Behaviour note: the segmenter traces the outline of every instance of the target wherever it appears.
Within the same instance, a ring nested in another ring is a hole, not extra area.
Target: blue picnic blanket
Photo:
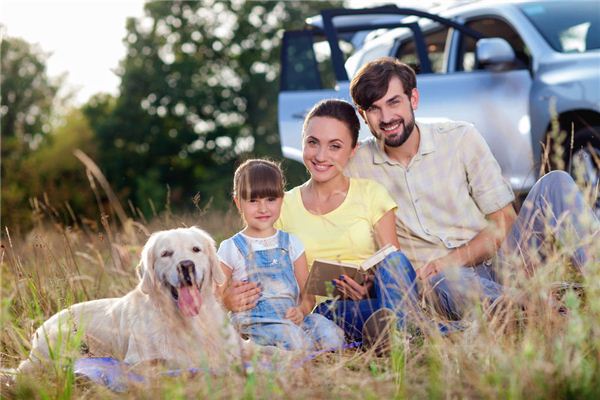
[[[147,383],[147,379],[141,375],[135,373],[131,371],[131,365],[109,357],[90,357],[77,359],[74,364],[74,372],[77,377],[88,379],[93,382],[104,386],[116,392],[126,392],[130,384],[143,384]],[[191,368],[183,370],[179,369],[165,371],[162,375],[172,377],[180,376],[183,374],[195,375],[199,373],[208,373],[215,374],[219,371],[213,371],[206,368]],[[336,350],[337,349],[328,349],[313,352],[309,354],[301,360],[293,364],[293,368],[299,368],[305,363],[314,359],[322,354]],[[247,373],[251,373],[254,368],[253,363],[245,363],[244,366]],[[273,370],[274,366],[269,364],[261,363],[260,368],[266,370]],[[360,346],[360,342],[355,342],[347,344],[343,348],[355,348]]]

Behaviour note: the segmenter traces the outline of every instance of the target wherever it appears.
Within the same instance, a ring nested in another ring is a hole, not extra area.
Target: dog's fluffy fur
[[[81,341],[79,356],[110,356],[134,365],[159,360],[169,367],[180,368],[207,366],[214,368],[230,367],[241,362],[240,338],[230,324],[222,306],[215,300],[214,285],[223,283],[224,277],[217,260],[214,241],[207,233],[200,229],[193,227],[156,232],[149,239],[143,249],[138,271],[140,282],[138,286],[123,297],[97,300],[76,304],[59,312],[46,321],[34,334],[30,356],[18,368],[19,372],[28,371],[39,363],[49,359],[51,354],[60,354],[68,338],[79,337]]]

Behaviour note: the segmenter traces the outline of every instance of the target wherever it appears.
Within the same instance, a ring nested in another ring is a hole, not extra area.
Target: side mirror
[[[514,51],[510,45],[505,39],[499,38],[485,38],[479,40],[476,45],[476,55],[479,65],[484,68],[499,71],[505,70],[511,67],[511,64],[515,62],[516,58]]]

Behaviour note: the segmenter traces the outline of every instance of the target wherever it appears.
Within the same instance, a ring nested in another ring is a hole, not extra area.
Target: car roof
[[[400,8],[411,9],[422,11],[426,11],[432,14],[438,14],[442,16],[449,14],[453,15],[468,10],[485,8],[491,6],[496,7],[507,7],[511,8],[518,4],[536,3],[545,2],[567,2],[570,0],[459,0],[452,2],[446,2],[439,5],[427,8],[418,6],[408,7],[403,7],[402,2],[398,1],[399,4],[387,4],[388,8],[396,6]],[[375,16],[369,15],[345,15],[335,17],[334,25],[338,28],[348,28],[357,25],[363,25],[401,22],[406,16],[395,14],[386,15],[382,14]],[[305,19],[305,24],[321,30],[324,28],[322,15],[319,14]],[[377,7],[360,7],[351,9],[377,9],[387,6],[379,6]],[[591,2],[596,0],[587,0]]]

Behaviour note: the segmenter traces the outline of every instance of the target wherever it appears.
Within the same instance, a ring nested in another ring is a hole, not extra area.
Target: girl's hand
[[[359,300],[363,299],[368,298],[369,291],[373,284],[373,277],[370,275],[367,276],[364,283],[361,285],[351,278],[345,275],[341,275],[339,279],[334,279],[333,282],[338,290],[341,292],[344,297],[353,300]]]
[[[291,307],[286,311],[285,318],[290,320],[297,325],[300,325],[304,319],[304,314],[299,307]]]
[[[223,296],[223,304],[229,311],[236,312],[249,310],[255,307],[260,297],[261,289],[256,283],[252,282],[232,281],[230,285],[225,290]]]

